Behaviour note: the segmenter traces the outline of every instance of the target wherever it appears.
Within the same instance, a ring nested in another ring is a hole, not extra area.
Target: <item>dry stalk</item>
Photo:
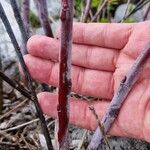
[[[144,15],[143,20],[144,22],[146,20],[150,11],[150,3]]]
[[[1,77],[0,79],[0,114],[2,114],[3,106],[3,81]],[[0,51],[0,70],[2,70],[2,61],[1,48]]]
[[[95,109],[93,106],[90,106],[89,108],[93,114],[97,122],[99,128],[103,136],[105,144],[106,144],[109,149],[109,150],[113,150],[112,149],[110,145],[109,141],[106,134],[104,130],[104,126],[100,123],[102,122],[100,121]]]
[[[84,133],[83,134],[82,138],[79,143],[78,146],[77,150],[81,150],[83,146],[84,142],[85,139],[87,134],[88,130],[85,129]]]
[[[89,15],[89,12],[91,8],[91,6],[92,0],[87,0],[86,3],[86,5],[83,13],[82,20],[80,21],[84,22],[88,22],[87,21]]]
[[[24,43],[27,43],[29,37],[28,36],[26,32],[25,27],[20,14],[19,9],[17,5],[16,0],[10,0],[11,5],[14,13],[14,15],[18,24],[19,28],[20,29],[23,42],[23,48],[21,49],[22,51],[23,56],[25,54],[27,54],[26,44]]]
[[[128,12],[129,6],[131,0],[127,0],[127,4],[124,15],[121,22],[122,24],[124,22],[124,18],[125,19]]]
[[[91,21],[94,22],[96,21],[99,15],[101,15],[102,11],[106,5],[108,1],[109,0],[103,0],[105,1],[101,4],[96,13],[93,17]]]
[[[40,22],[44,30],[46,36],[47,35],[49,37],[53,37],[52,29],[51,28],[49,19],[47,7],[47,3],[46,0],[34,0],[35,3],[37,8],[40,20]]]
[[[30,0],[23,0],[22,3],[22,18],[24,25],[24,27],[26,31],[27,36],[30,37],[30,21],[29,17],[30,7]]]
[[[10,115],[11,113],[15,111],[22,106],[29,100],[27,99],[26,99],[20,103],[12,109],[4,114],[0,116],[0,120],[1,120],[6,117]]]

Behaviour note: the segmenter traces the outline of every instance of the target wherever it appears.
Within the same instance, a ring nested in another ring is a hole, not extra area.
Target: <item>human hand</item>
[[[70,97],[70,122],[81,127],[93,130],[96,130],[97,124],[93,115],[89,109],[89,106],[93,105],[100,118],[103,116],[108,105],[119,85],[121,80],[128,71],[144,46],[150,41],[150,21],[146,22],[134,24],[88,24],[78,23],[74,24],[73,39],[72,64],[72,91],[80,94],[102,98],[102,101],[84,101]],[[111,135],[132,137],[142,139],[150,142],[150,59],[149,59],[139,79],[132,89],[121,109],[118,117],[109,132]],[[59,44],[59,36],[55,39],[50,38],[43,36],[32,36],[27,45],[29,54],[24,57],[27,65],[31,74],[34,79],[54,86],[58,86],[58,73],[59,69],[58,66]],[[43,92],[38,95],[39,101],[44,113],[52,117],[57,117],[57,94]]]

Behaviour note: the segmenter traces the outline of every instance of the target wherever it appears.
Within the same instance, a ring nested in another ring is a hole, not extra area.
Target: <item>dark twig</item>
[[[0,115],[2,113],[3,107],[3,81],[0,77]],[[2,70],[2,60],[1,47],[0,50],[0,70]]]
[[[131,68],[128,73],[121,82],[120,85],[120,86],[117,91],[114,95],[114,96],[104,116],[101,123],[103,124],[105,131],[106,134],[109,130],[111,126],[117,117],[119,113],[121,107],[123,103],[128,95],[134,84],[137,80],[139,76],[143,69],[144,65],[150,57],[150,44],[149,42],[143,50],[142,50],[140,54],[135,61],[135,62]],[[89,150],[94,150],[98,148],[98,147],[101,143],[103,139],[103,135],[101,131],[97,128],[90,143],[88,147]]]
[[[9,116],[11,113],[12,115],[12,112],[16,111],[19,107],[23,106],[28,100],[29,99],[25,99],[25,100],[19,103],[19,104],[9,111],[4,113],[4,114],[0,116],[0,121],[5,118]]]
[[[24,43],[27,43],[28,39],[29,38],[25,29],[25,27],[20,14],[16,1],[17,0],[10,0],[10,1],[14,14],[15,17],[19,26],[19,28],[21,32],[23,43],[23,47],[22,52],[23,56],[25,54],[27,54],[26,44]]]
[[[73,16],[73,0],[62,0],[62,7],[61,14],[60,19],[61,17],[61,38],[60,49],[60,53],[59,68],[60,66],[59,75],[59,82],[58,101],[58,143],[59,149],[65,150],[70,148],[69,147],[68,127],[69,119],[69,102],[68,102],[71,89],[71,58],[72,40],[72,36]]]
[[[23,0],[22,13],[23,21],[22,19],[17,5],[16,0],[12,0],[11,3],[11,5],[13,9],[15,17],[19,27],[20,27],[20,31],[22,35],[23,43],[23,49],[22,53],[23,55],[28,54],[26,47],[27,41],[29,39],[30,35],[30,30],[29,15],[29,8],[30,0]],[[43,83],[42,86],[45,92],[46,91],[50,91],[49,86]]]
[[[53,35],[49,20],[48,12],[47,8],[47,4],[46,0],[34,0],[35,4],[36,5],[40,20],[40,22],[44,30],[46,36],[51,37],[53,37]],[[45,92],[46,91],[50,91],[50,89],[48,85],[44,83],[43,82],[42,86]]]
[[[110,145],[109,141],[106,134],[104,130],[104,127],[101,123],[96,112],[95,108],[92,106],[89,107],[89,108],[93,114],[97,122],[99,128],[103,136],[104,140],[106,144],[109,149],[110,150],[112,149]]]
[[[108,1],[109,0],[104,0],[104,1],[98,9],[95,15],[93,16],[92,21],[93,22],[97,20],[95,19],[97,19],[100,14],[101,16],[102,11],[106,5]]]
[[[27,98],[31,99],[31,95],[29,91],[25,89],[22,85],[12,80],[8,77],[1,71],[0,72],[0,78],[6,82],[10,85],[15,89],[18,90],[21,94]]]
[[[82,21],[83,22],[87,22],[87,21],[89,14],[89,10],[90,12],[92,0],[87,0],[86,3],[85,9],[84,10],[82,18],[83,16]]]
[[[144,22],[146,20],[150,11],[150,3],[144,15],[143,20]]]
[[[125,20],[135,13],[139,10],[149,2],[150,2],[150,0],[143,0],[145,1],[140,0],[142,1],[138,2],[134,9],[130,12],[128,13],[130,14],[126,15],[127,16],[123,19]],[[122,21],[120,20],[118,23],[120,23]]]
[[[13,32],[10,24],[7,18],[3,8],[0,2],[0,17],[2,20],[4,24],[10,38],[15,49],[16,53],[18,57],[24,73],[26,80],[28,83],[28,88],[31,93],[31,99],[34,103],[37,111],[38,116],[40,119],[43,132],[44,135],[46,140],[48,149],[51,150],[53,149],[50,136],[49,135],[48,128],[47,128],[45,119],[43,115],[43,113],[38,102],[38,100],[32,83],[32,79],[27,67],[24,61],[23,57],[21,53],[20,48]]]
[[[53,35],[49,20],[48,13],[47,4],[46,0],[34,0],[35,3],[37,8],[40,20],[40,22],[44,30],[45,34],[49,37],[53,37]]]
[[[22,3],[22,18],[26,32],[27,36],[30,37],[30,21],[29,17],[30,7],[30,0],[23,0]]]
[[[121,21],[121,23],[123,23],[126,16],[128,12],[129,6],[131,0],[127,0],[127,2],[126,6],[127,4],[124,15]]]

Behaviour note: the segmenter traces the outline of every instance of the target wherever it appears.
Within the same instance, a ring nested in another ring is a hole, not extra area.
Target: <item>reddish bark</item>
[[[62,7],[61,14],[60,19],[61,17],[61,34],[60,53],[60,57],[59,61],[60,61],[59,67],[60,67],[59,75],[59,79],[58,104],[58,143],[59,149],[68,149],[69,143],[68,133],[69,113],[69,102],[68,102],[71,89],[71,59],[72,39],[72,34],[73,14],[73,0],[62,0]]]

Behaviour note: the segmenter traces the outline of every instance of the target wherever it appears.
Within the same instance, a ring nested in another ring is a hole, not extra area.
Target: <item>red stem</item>
[[[60,67],[59,74],[59,82],[58,101],[58,143],[59,149],[63,149],[64,150],[69,149],[69,142],[68,133],[69,113],[69,102],[68,102],[71,89],[71,59],[72,39],[72,34],[73,14],[73,0],[62,0],[62,4],[61,17],[60,15],[61,21],[61,36],[60,51],[60,55],[59,62],[60,60],[59,67]]]

